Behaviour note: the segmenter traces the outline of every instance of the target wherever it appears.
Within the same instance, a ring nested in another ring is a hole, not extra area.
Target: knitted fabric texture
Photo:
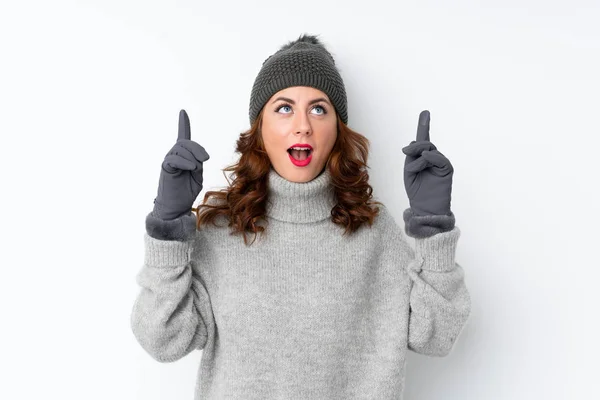
[[[408,350],[425,355],[439,357],[450,353],[469,316],[471,305],[462,267],[454,260],[460,232],[458,228],[415,241],[414,250],[386,207],[382,206],[372,226],[364,225],[350,236],[342,236],[344,229],[331,221],[331,179],[327,169],[309,183],[289,182],[271,169],[269,179],[269,202],[266,235],[247,247],[240,235],[231,235],[224,216],[216,225],[202,226],[190,240],[160,240],[144,234],[145,252],[144,264],[136,278],[141,288],[131,313],[131,329],[140,346],[158,362],[174,362],[197,350],[202,352],[195,389],[195,400],[245,399],[331,399],[356,400],[361,399],[402,400]]]
[[[296,86],[309,86],[323,91],[330,99],[343,122],[347,124],[348,120],[347,109],[347,98],[344,84],[333,57],[315,35],[302,35],[297,39],[283,46],[275,53],[265,60],[254,82],[251,94],[249,112],[250,124],[253,124],[264,105],[275,93],[286,88]]]

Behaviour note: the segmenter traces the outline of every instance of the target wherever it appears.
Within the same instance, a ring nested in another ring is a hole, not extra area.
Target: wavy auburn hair
[[[210,222],[216,227],[215,218],[220,215],[227,217],[229,221],[228,227],[232,228],[231,234],[242,233],[245,245],[249,245],[245,233],[250,232],[256,236],[257,232],[263,232],[265,228],[257,224],[261,220],[268,224],[265,213],[268,196],[267,182],[271,164],[263,143],[260,129],[264,108],[249,130],[241,133],[236,143],[236,152],[241,154],[238,162],[223,169],[232,172],[230,176],[233,180],[228,187],[219,191],[206,191],[202,204],[193,209],[197,216],[196,229]],[[337,114],[337,139],[324,168],[329,168],[337,202],[331,212],[333,222],[345,228],[344,235],[355,232],[365,221],[371,226],[380,209],[374,205],[383,203],[371,199],[373,190],[368,181],[367,163],[369,148],[369,140],[361,134],[350,129]]]

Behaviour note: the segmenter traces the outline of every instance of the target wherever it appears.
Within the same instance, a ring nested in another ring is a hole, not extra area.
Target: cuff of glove
[[[423,238],[430,237],[438,233],[450,231],[455,227],[455,217],[452,211],[447,215],[416,215],[411,208],[407,208],[403,213],[403,217],[405,224],[405,233],[409,236],[415,238]]]
[[[186,214],[172,220],[164,220],[157,217],[152,212],[147,215],[145,221],[147,234],[155,239],[164,240],[170,240],[185,241],[194,237],[196,230],[196,216],[191,211]]]

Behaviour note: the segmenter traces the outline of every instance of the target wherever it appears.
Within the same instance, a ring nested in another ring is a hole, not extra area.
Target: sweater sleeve
[[[413,283],[410,294],[409,307],[408,348],[413,352],[429,356],[443,357],[450,353],[470,314],[471,302],[464,278],[464,270],[455,260],[457,242],[460,236],[459,226],[454,226],[450,231],[440,232],[424,238],[415,238],[415,249],[408,244],[407,237],[392,217],[388,210],[384,208],[383,212],[389,236],[386,240],[395,250],[402,266],[406,271]]]
[[[145,259],[143,267],[135,278],[141,289],[134,303],[130,321],[132,330],[138,342],[146,352],[159,362],[172,362],[180,359],[196,349],[203,349],[207,341],[207,325],[212,317],[209,295],[202,281],[192,268],[191,254],[194,243],[193,239],[183,241],[155,239],[146,233],[144,237],[145,247]]]
[[[450,353],[468,318],[471,306],[470,296],[464,280],[464,269],[455,261],[456,245],[461,231],[456,225],[451,231],[439,233],[427,238],[415,238],[415,251],[407,266],[407,271],[413,282],[410,297],[410,310],[408,348],[412,351],[424,355],[442,357]]]

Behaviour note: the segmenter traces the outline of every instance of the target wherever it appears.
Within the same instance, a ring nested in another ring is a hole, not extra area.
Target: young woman
[[[191,140],[189,120],[185,111],[181,110],[178,140],[163,161],[155,207],[146,219],[144,266],[136,278],[141,290],[133,308],[131,322],[133,332],[143,349],[160,362],[174,362],[196,349],[203,350],[194,399],[398,399],[402,397],[407,349],[430,357],[449,354],[470,313],[470,299],[461,266],[454,261],[459,232],[450,205],[453,167],[429,140],[429,112],[421,113],[416,140],[402,150],[406,155],[403,178],[411,206],[404,213],[405,229],[401,230],[385,206],[372,199],[367,170],[368,139],[347,127],[347,101],[343,82],[332,56],[316,36],[304,35],[285,45],[265,60],[253,86],[250,102],[250,129],[237,140],[238,163],[223,170],[232,171],[233,180],[227,189],[206,193],[199,208],[191,208],[202,187],[203,163],[210,158],[203,147]],[[405,234],[415,238],[415,250],[409,245]],[[250,243],[247,234],[255,235]]]

